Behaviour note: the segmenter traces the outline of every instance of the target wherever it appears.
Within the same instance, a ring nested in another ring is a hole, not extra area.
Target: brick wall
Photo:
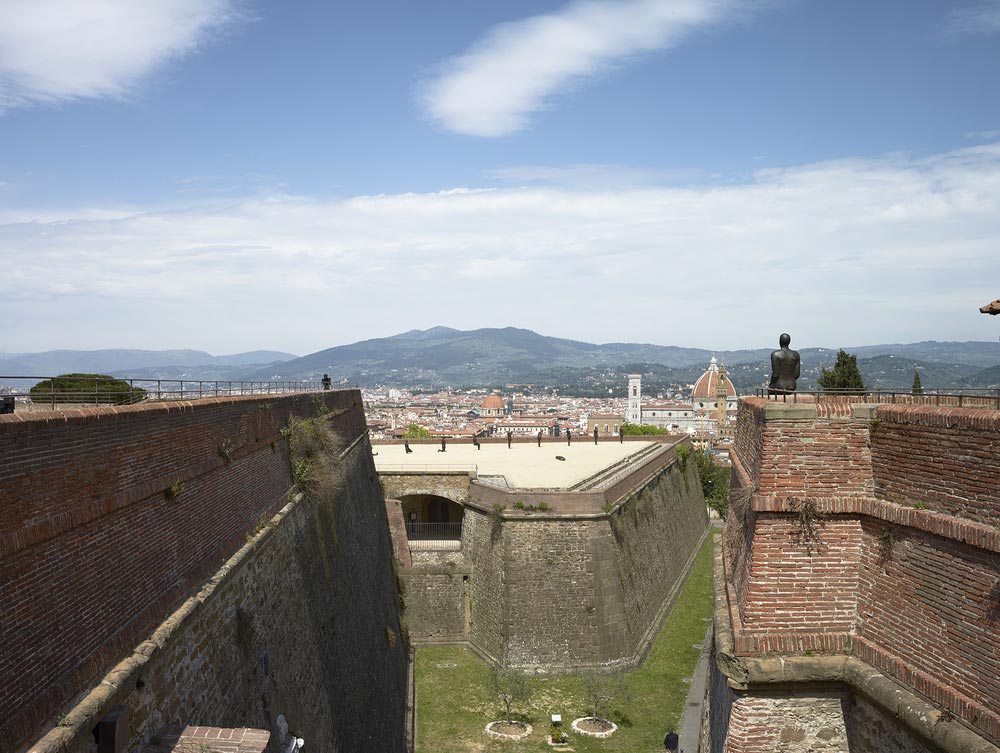
[[[1000,524],[1000,411],[982,409],[921,407],[888,405],[879,407],[871,439],[876,495],[883,499],[909,504],[924,504],[929,508],[995,525]]]
[[[244,543],[245,535],[284,504],[291,481],[286,448],[279,431],[293,414],[308,416],[332,411],[336,428],[347,438],[364,432],[364,416],[358,391],[276,397],[226,398],[167,404],[0,416],[0,606],[0,749],[14,750],[28,742],[66,703],[141,640],[198,584]],[[184,489],[173,499],[166,490],[179,481]]]
[[[756,530],[752,546],[746,602],[743,614],[743,628],[745,636],[760,635],[744,650],[770,653],[782,649],[781,639],[796,633],[845,633],[852,630],[857,619],[858,565],[862,541],[861,526],[859,520],[840,516],[814,523],[816,538],[812,540],[800,515],[761,513],[756,520]],[[763,636],[775,634],[769,641]],[[788,648],[796,644],[789,640]]]
[[[1000,438],[1000,412],[923,406],[852,406],[845,403],[780,404],[749,398],[741,409],[734,463],[734,510],[727,520],[724,539],[727,579],[717,597],[723,598],[733,633],[733,654],[737,657],[807,657],[824,653],[853,656],[968,724],[993,744],[1000,742],[1000,637],[995,629],[1000,609],[1000,533],[994,524],[1000,484],[996,461]],[[755,707],[768,690],[760,688],[739,696],[747,725],[767,705]],[[860,739],[858,750],[878,750],[877,734],[863,734],[864,722],[848,727]],[[885,731],[888,748],[912,734],[897,727]],[[729,731],[735,750],[754,750],[751,743]],[[813,534],[809,533],[802,511],[810,507],[815,513]]]

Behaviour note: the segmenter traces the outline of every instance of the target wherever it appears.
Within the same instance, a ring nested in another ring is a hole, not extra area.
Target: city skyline
[[[977,310],[997,295],[997,247],[1000,236],[1000,104],[990,90],[1000,71],[1000,7],[995,2],[844,4],[826,8],[792,0],[758,3],[712,0],[510,3],[498,8],[386,2],[339,8],[304,1],[271,8],[260,2],[170,0],[120,5],[45,0],[25,11],[15,2],[0,5],[0,254],[8,278],[0,313],[5,352],[109,348],[196,348],[219,354],[266,348],[302,353],[438,325],[465,328],[517,326],[586,342],[636,342],[727,349],[769,347],[784,329],[803,347],[948,340],[996,341],[996,321]]]

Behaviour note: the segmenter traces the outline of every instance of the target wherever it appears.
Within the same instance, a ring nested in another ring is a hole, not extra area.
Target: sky
[[[791,332],[794,347],[829,347],[928,340],[998,340],[1000,319],[977,312],[1000,293],[1000,0],[840,0],[570,0],[334,2],[310,0],[0,0],[0,353],[109,348],[197,348],[217,355],[262,349],[302,353],[438,324],[463,329],[512,326],[589,342],[638,342],[723,349],[773,346],[780,331]]]

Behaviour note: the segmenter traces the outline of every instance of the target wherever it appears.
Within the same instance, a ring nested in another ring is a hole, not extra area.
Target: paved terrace
[[[479,451],[470,443],[447,443],[447,452],[440,452],[440,443],[428,444],[411,443],[412,453],[406,454],[403,444],[374,445],[375,463],[378,472],[408,472],[475,471],[480,478],[503,476],[510,488],[529,489],[568,489],[629,457],[645,453],[655,443],[650,441],[628,441],[622,444],[615,441],[603,441],[596,445],[582,436],[569,446],[564,442],[544,441],[540,448],[536,443],[515,442],[509,449],[505,443],[483,443]]]

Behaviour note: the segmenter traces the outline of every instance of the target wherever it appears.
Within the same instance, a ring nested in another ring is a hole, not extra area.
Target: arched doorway
[[[464,511],[463,506],[445,497],[429,494],[404,495],[401,499],[403,512],[406,524],[409,541],[427,541],[431,540],[454,541],[461,540]]]

